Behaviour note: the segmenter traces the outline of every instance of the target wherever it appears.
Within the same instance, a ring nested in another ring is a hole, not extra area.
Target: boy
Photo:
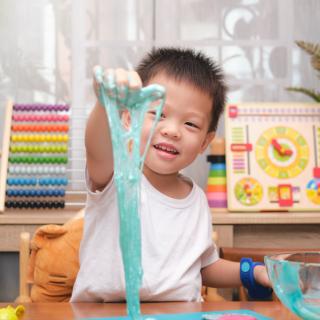
[[[202,54],[186,49],[163,48],[154,50],[142,60],[136,72],[119,69],[106,71],[106,77],[114,77],[118,91],[118,98],[127,92],[127,98],[143,85],[159,84],[166,88],[166,99],[160,120],[155,129],[145,161],[141,186],[141,231],[143,279],[140,294],[141,301],[201,301],[201,284],[212,287],[235,287],[241,285],[239,264],[219,259],[216,248],[211,239],[212,228],[210,212],[204,192],[191,180],[178,172],[193,162],[197,155],[205,151],[212,139],[225,103],[226,88],[220,68]],[[89,118],[86,130],[88,197],[86,209],[84,233],[80,251],[80,268],[70,301],[91,301],[112,302],[125,300],[125,282],[119,242],[119,225],[115,187],[113,177],[113,159],[110,133],[104,108],[97,102]],[[151,108],[145,116],[141,137],[141,147],[145,146],[155,115]],[[264,285],[270,285],[264,266],[252,267],[255,280]],[[123,113],[123,123],[130,123],[129,113]],[[98,84],[94,83],[96,94]]]

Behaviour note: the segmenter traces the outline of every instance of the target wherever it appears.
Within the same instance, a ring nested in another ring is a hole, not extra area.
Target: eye
[[[188,126],[199,129],[199,128],[200,127],[195,124],[191,122],[186,122],[185,124]]]
[[[151,110],[147,112],[153,116],[156,116],[157,112],[155,110]],[[161,119],[165,118],[165,115],[163,113],[161,113],[160,118],[163,118]]]

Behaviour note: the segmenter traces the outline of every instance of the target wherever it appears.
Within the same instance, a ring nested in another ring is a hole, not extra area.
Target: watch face
[[[242,272],[248,272],[250,269],[250,264],[249,263],[245,261],[245,263],[244,261],[241,265],[241,268]]]

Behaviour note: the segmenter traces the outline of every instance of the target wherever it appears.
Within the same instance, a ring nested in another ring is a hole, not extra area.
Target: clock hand
[[[271,142],[271,143],[273,146],[281,156],[291,156],[293,153],[294,152],[290,149],[286,149],[282,146],[281,145],[276,139],[272,139]]]
[[[273,146],[278,152],[278,153],[282,155],[284,151],[282,147],[277,141],[276,139],[272,139],[271,142],[271,143]]]
[[[291,156],[293,153],[294,152],[290,149],[286,149],[284,152],[284,155],[289,156]]]

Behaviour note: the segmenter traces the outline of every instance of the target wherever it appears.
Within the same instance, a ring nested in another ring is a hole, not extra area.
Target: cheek
[[[148,120],[145,120],[141,131],[141,137],[140,148],[141,152],[143,152],[148,141],[149,136],[151,132],[152,126],[152,121]]]
[[[194,150],[196,154],[202,153],[203,151],[203,147],[205,143],[206,136],[202,135],[203,136],[198,136],[190,137],[187,140],[190,147],[190,149]]]

